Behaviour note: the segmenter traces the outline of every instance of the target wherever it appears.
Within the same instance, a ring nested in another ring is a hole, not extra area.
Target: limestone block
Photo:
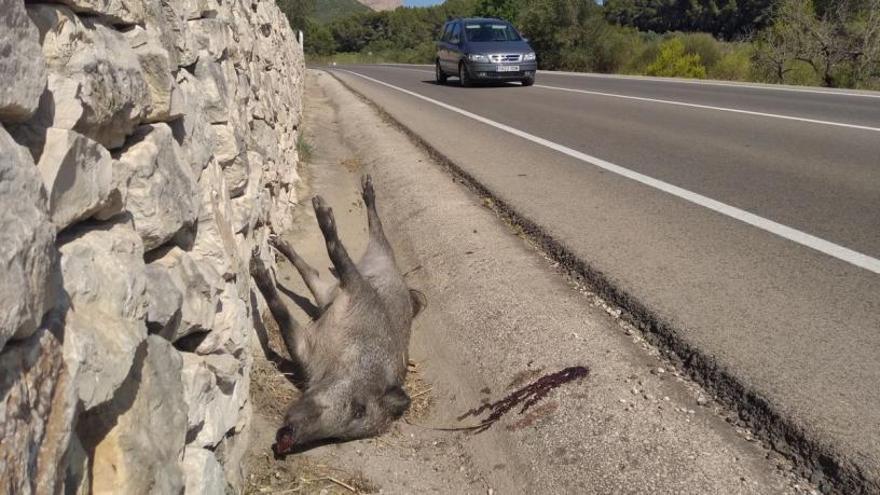
[[[184,11],[179,4],[179,0],[146,0],[145,19],[145,28],[158,38],[158,42],[164,47],[168,54],[170,64],[174,67],[189,65],[195,62],[197,56],[192,48],[193,43],[191,34],[187,28],[185,18]]]
[[[59,238],[64,288],[70,300],[70,308],[67,313],[64,346],[64,358],[76,385],[78,395],[86,411],[110,399],[128,375],[138,347],[147,335],[144,322],[147,308],[146,281],[142,242],[129,222],[122,220],[116,222],[94,226],[72,227]]]
[[[212,126],[214,135],[214,156],[220,165],[224,167],[229,164],[241,154],[243,145],[241,133],[234,125],[225,123],[223,124],[216,124]]]
[[[148,304],[146,321],[149,332],[166,336],[174,333],[179,325],[181,320],[184,295],[170,269],[162,264],[153,262],[147,265],[145,270]]]
[[[132,24],[143,24],[145,17],[145,4],[144,0],[59,0],[59,3],[66,5],[76,12],[81,13],[99,15],[106,18],[109,21],[115,24],[131,25]]]
[[[190,353],[183,353],[183,369],[184,395],[188,410],[188,437],[192,446],[214,448],[239,422],[242,408],[247,398],[249,387],[249,382],[245,371],[250,369],[242,362],[230,355],[219,354],[202,356]]]
[[[217,10],[210,9],[208,0],[181,0],[181,4],[180,9],[186,20],[193,20],[205,17],[213,17]]]
[[[198,179],[211,158],[213,151],[214,141],[213,126],[208,123],[203,85],[197,78],[186,70],[179,70],[177,81],[183,101],[184,111],[182,117],[170,124],[174,135],[180,146],[185,159],[192,169],[194,178]]]
[[[217,460],[213,452],[202,448],[194,447],[187,447],[185,451],[182,465],[185,481],[185,495],[211,495],[224,493],[226,489],[226,482],[223,469]]]
[[[194,49],[198,52],[202,52],[217,62],[227,54],[227,50],[231,43],[231,35],[229,25],[227,19],[217,18],[203,18],[200,19],[188,21],[188,28],[192,33],[195,44]]]
[[[204,424],[208,406],[214,401],[219,391],[214,373],[209,369],[207,364],[201,356],[183,351],[181,355],[183,359],[182,374],[184,389],[184,399],[187,405],[187,438],[194,438]]]
[[[221,64],[217,62],[202,51],[195,67],[195,76],[201,83],[205,106],[206,117],[210,123],[224,123],[229,121],[229,108],[230,90],[226,72]]]
[[[0,0],[0,10],[3,14],[0,18],[0,103],[0,122],[17,122],[26,120],[36,111],[40,97],[45,87],[47,79],[44,60],[41,53],[39,32],[28,17],[22,0]]]
[[[220,443],[227,433],[235,429],[239,422],[242,408],[246,402],[249,390],[249,382],[246,378],[245,369],[236,357],[228,355],[219,354],[203,356],[202,358],[214,377],[214,389],[210,397],[210,401],[206,403],[201,427],[191,445],[203,447],[213,448]]]
[[[252,428],[253,410],[252,403],[247,401],[241,411],[239,421],[235,428],[235,434],[225,437],[214,450],[215,455],[218,461],[224,467],[227,485],[235,490],[241,491],[246,474],[243,460],[248,451]]]
[[[123,145],[126,138],[148,113],[150,101],[149,90],[137,57],[126,41],[124,35],[112,27],[90,18],[81,18],[65,7],[45,4],[30,4],[28,8],[29,15],[38,28],[43,40],[42,50],[48,70],[48,97],[41,98],[40,106],[32,124],[36,126],[72,129],[93,139],[109,149],[116,149]]]
[[[160,39],[137,26],[123,34],[136,56],[141,67],[150,97],[150,104],[144,118],[146,122],[155,122],[168,121],[180,117],[180,113],[176,114],[172,111],[172,103],[174,92],[178,90],[176,81],[172,71],[177,69],[168,52],[162,45]],[[183,110],[179,107],[173,110],[178,112]]]
[[[51,128],[46,131],[45,144],[37,166],[49,197],[49,214],[57,229],[61,230],[75,222],[89,217],[104,207],[110,196],[112,189],[112,172],[113,162],[109,152],[97,142],[75,132],[64,129]]]
[[[247,268],[241,266],[241,261],[238,257],[231,220],[233,213],[228,191],[222,171],[217,163],[213,161],[203,173],[199,183],[201,191],[201,207],[197,230],[198,234],[193,245],[193,254],[214,266],[221,275],[227,280],[233,278]]]
[[[93,447],[94,455],[91,479],[93,494],[139,494],[143,493],[178,494],[184,489],[182,466],[186,432],[186,406],[183,399],[183,383],[181,379],[182,358],[172,344],[158,336],[150,335],[140,349],[131,376],[107,406],[84,417],[79,432],[85,436],[81,439],[88,450]]]
[[[204,355],[223,353],[239,356],[246,347],[252,326],[249,317],[248,306],[240,295],[241,292],[234,282],[228,282],[220,298],[220,309],[216,316],[213,329],[202,341],[195,351],[199,354]]]
[[[44,315],[53,305],[53,267],[57,258],[55,246],[55,230],[48,217],[46,193],[31,156],[25,149],[17,145],[0,125],[0,247],[0,264],[3,268],[3,274],[0,278],[0,351],[9,339],[29,337],[37,329]]]
[[[249,163],[250,167],[249,175],[245,190],[241,196],[231,200],[233,209],[232,227],[236,234],[250,232],[261,218],[261,214],[263,210],[263,159],[259,153],[248,152]]]
[[[224,177],[228,188],[230,197],[235,198],[242,196],[247,189],[249,182],[251,166],[249,158],[250,154],[242,153],[223,168]]]
[[[125,198],[125,209],[132,214],[135,227],[143,240],[146,252],[156,248],[168,241],[179,231],[194,224],[199,214],[198,186],[192,174],[192,170],[183,159],[170,127],[165,124],[152,124],[140,127],[131,144],[121,152],[117,167],[124,167],[130,177]]]
[[[76,404],[73,388],[62,358],[62,345],[52,332],[42,329],[28,339],[9,344],[0,354],[0,464],[0,492],[14,494],[51,493],[60,491],[65,470],[64,457],[70,437]]]
[[[171,281],[182,297],[179,320],[177,324],[169,326],[163,331],[162,336],[173,342],[191,334],[209,332],[214,327],[220,301],[219,296],[225,285],[223,279],[212,264],[175,247],[161,258],[151,263],[167,271]]]

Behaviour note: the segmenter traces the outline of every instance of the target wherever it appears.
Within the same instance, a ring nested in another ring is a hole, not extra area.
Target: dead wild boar
[[[255,255],[251,270],[255,281],[280,329],[289,354],[305,370],[306,380],[303,396],[291,405],[276,436],[275,454],[282,455],[321,441],[363,438],[381,434],[409,408],[410,400],[403,388],[407,367],[411,321],[424,305],[423,296],[407,287],[396,265],[393,252],[384,234],[375,203],[375,195],[370,177],[366,175],[362,181],[362,196],[368,212],[369,238],[367,249],[361,260],[355,265],[338,236],[332,209],[317,195],[312,201],[337,280],[324,280],[284,241],[276,240],[272,243],[297,269],[313,294],[321,314],[307,326],[298,326],[280,298],[270,273]]]

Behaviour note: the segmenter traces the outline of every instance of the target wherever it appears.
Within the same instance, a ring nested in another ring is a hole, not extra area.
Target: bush
[[[661,44],[659,54],[652,64],[648,66],[646,71],[648,75],[663,77],[673,77],[696,78],[702,79],[706,77],[706,69],[701,62],[700,55],[696,54],[686,54],[684,42],[678,38],[673,38],[665,41]]]
[[[674,35],[678,38],[682,40],[684,47],[684,52],[689,55],[699,55],[701,63],[706,67],[710,67],[716,64],[723,56],[720,42],[715,39],[711,34],[705,33],[685,33]]]
[[[755,76],[755,72],[752,60],[754,53],[754,49],[751,45],[744,43],[731,44],[726,47],[722,56],[716,63],[708,67],[708,76],[713,79],[740,81],[747,81],[754,80]]]

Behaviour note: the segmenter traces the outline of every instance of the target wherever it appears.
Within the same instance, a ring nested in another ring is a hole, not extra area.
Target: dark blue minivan
[[[520,81],[525,87],[534,84],[537,66],[535,53],[528,43],[512,25],[504,20],[492,18],[464,18],[450,20],[444,24],[439,41],[435,63],[436,78],[437,84],[444,84],[449,76],[458,76],[461,86],[468,86],[477,81]]]

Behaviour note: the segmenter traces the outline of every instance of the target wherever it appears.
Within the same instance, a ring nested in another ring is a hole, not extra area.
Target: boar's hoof
[[[368,174],[362,177],[362,196],[364,201],[367,206],[374,204],[375,200],[375,194],[374,190],[371,176]]]

